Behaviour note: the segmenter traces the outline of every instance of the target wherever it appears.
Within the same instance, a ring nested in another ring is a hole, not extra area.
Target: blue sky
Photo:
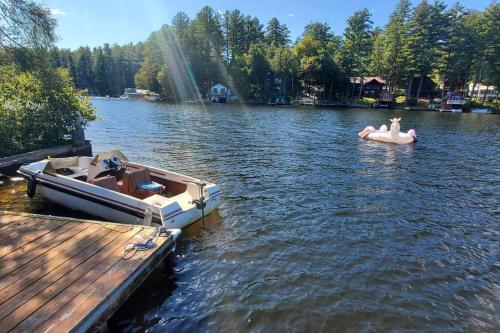
[[[173,16],[179,11],[185,11],[192,19],[203,6],[208,5],[217,10],[224,11],[238,8],[245,15],[257,16],[264,25],[271,17],[275,16],[290,28],[292,40],[300,36],[305,25],[312,21],[328,22],[336,34],[341,34],[345,26],[346,19],[356,10],[367,7],[370,11],[375,26],[383,26],[398,0],[252,0],[245,1],[227,0],[202,1],[196,0],[50,0],[44,0],[44,4],[51,9],[54,16],[58,21],[58,26],[56,30],[59,40],[56,46],[74,49],[82,45],[97,46],[107,42],[111,44],[116,43],[121,44],[142,41],[146,39],[152,31],[157,30],[162,24],[170,23]],[[462,0],[461,3],[467,8],[482,10],[490,4],[492,0]],[[456,0],[444,0],[449,5],[455,4]],[[419,1],[413,0],[414,5]]]

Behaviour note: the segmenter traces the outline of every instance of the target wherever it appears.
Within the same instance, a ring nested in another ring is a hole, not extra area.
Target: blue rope
[[[163,227],[159,227],[144,241],[127,244],[124,249],[122,256],[122,258],[127,259],[133,257],[137,251],[141,251],[148,250],[152,248],[156,245],[157,238],[163,234],[168,235],[168,231]],[[127,256],[128,252],[132,252],[131,256]]]
[[[144,242],[137,242],[132,244],[134,249],[141,250],[147,250],[152,248],[155,246],[156,242],[152,237],[150,237]]]

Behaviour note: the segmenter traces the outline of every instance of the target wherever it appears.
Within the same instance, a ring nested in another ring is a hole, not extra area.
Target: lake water
[[[120,149],[131,159],[217,183],[223,191],[221,207],[202,223],[198,222],[185,230],[175,255],[149,277],[111,321],[111,331],[190,332],[330,332],[421,331],[444,332],[499,332],[500,325],[500,116],[430,112],[218,105],[172,105],[134,101],[94,99],[100,119],[91,124],[86,133],[93,142],[94,151]],[[416,129],[419,140],[416,145],[398,145],[361,141],[356,134],[367,125],[379,126],[395,116],[402,117],[402,130]],[[40,198],[30,202],[24,195],[24,183],[5,181],[0,194],[1,208],[66,215],[75,214]]]

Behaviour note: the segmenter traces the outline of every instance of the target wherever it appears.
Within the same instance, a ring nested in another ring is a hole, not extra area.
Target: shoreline
[[[91,98],[107,100],[139,101],[159,103],[163,103],[181,105],[186,104],[188,105],[215,104],[250,105],[277,107],[292,107],[294,108],[299,107],[306,108],[311,107],[322,108],[320,107],[329,108],[341,108],[364,109],[396,110],[411,111],[437,112],[441,112],[440,109],[428,108],[421,106],[413,106],[407,107],[398,105],[390,108],[384,107],[379,107],[355,103],[353,104],[340,103],[320,104],[313,104],[305,105],[301,104],[297,105],[287,104],[274,104],[265,102],[253,101],[239,102],[217,103],[206,101],[192,101],[174,102],[166,100],[154,101],[149,101],[145,99],[124,99],[113,97],[91,96]],[[457,112],[460,113],[494,114],[500,114],[500,111],[496,111],[492,109],[484,108],[491,112],[479,112],[469,111]],[[454,113],[452,112],[443,112],[444,113]]]

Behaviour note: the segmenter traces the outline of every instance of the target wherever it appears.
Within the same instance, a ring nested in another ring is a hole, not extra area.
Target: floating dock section
[[[94,331],[103,327],[108,319],[174,246],[176,237],[171,234],[157,238],[156,245],[151,249],[137,252],[127,260],[123,257],[125,245],[143,241],[156,231],[155,227],[100,222],[95,221],[0,211],[0,332],[20,331],[53,332],[77,332]]]

